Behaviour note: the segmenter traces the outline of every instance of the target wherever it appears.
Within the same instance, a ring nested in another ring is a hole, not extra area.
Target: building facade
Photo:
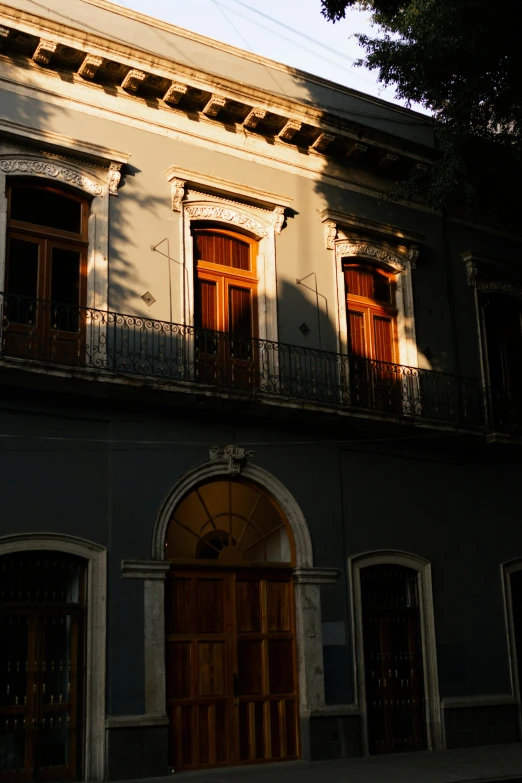
[[[522,541],[519,486],[522,385],[522,279],[517,265],[521,237],[475,220],[385,199],[394,182],[434,159],[433,127],[429,118],[99,0],[13,0],[0,4],[0,374],[2,398],[0,436],[0,780],[101,780],[161,775],[178,770],[301,758],[320,759],[510,742],[520,740],[520,663],[522,659]]]

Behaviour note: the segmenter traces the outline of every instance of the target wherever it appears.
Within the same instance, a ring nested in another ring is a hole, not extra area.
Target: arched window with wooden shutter
[[[195,281],[195,317],[198,377],[200,381],[239,388],[251,388],[256,381],[257,297],[256,241],[245,235],[228,230],[210,227],[193,228]]]

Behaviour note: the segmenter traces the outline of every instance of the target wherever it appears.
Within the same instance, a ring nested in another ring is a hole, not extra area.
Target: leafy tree
[[[410,104],[415,101],[430,110],[435,119],[438,154],[433,166],[422,181],[418,175],[400,186],[397,195],[407,197],[423,189],[429,203],[438,208],[464,204],[467,209],[510,220],[521,211],[520,181],[522,170],[522,49],[517,22],[520,0],[434,0],[322,0],[322,14],[334,22],[344,17],[347,8],[356,7],[370,11],[376,31],[376,36],[356,35],[367,56],[357,64],[378,71],[381,83],[396,86],[396,96]]]

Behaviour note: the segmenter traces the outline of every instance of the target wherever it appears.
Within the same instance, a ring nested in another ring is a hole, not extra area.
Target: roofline
[[[183,37],[256,63],[297,77],[334,90],[342,94],[351,95],[401,114],[423,120],[428,125],[434,122],[432,117],[413,110],[402,107],[383,99],[368,94],[359,90],[339,84],[311,73],[278,62],[217,40],[174,25],[173,24],[119,5],[108,0],[80,0],[85,3],[168,32],[174,33]],[[60,12],[48,9],[59,15],[86,27],[90,26]],[[295,98],[289,99],[298,103],[307,102]],[[138,47],[127,42],[127,45],[139,50]],[[269,94],[270,90],[262,89]],[[113,37],[106,33],[107,38]]]

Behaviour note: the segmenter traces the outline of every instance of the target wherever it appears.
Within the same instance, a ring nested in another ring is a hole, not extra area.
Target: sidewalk
[[[149,779],[141,783],[263,783],[315,783],[319,781],[323,783],[455,783],[477,781],[510,780],[514,783],[522,783],[522,742],[513,744],[435,752],[409,753],[334,761],[313,762],[309,763],[301,761],[215,769],[193,772],[176,773],[168,777]]]

